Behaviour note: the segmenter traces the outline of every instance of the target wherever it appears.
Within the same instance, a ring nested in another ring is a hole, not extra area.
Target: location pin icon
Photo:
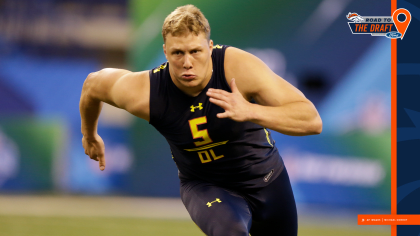
[[[411,15],[409,11],[403,8],[402,8],[395,10],[392,17],[395,25],[398,31],[398,32],[402,34],[401,39],[403,39],[405,33],[411,20]],[[405,15],[406,19],[402,22],[398,20],[398,16],[401,14]]]

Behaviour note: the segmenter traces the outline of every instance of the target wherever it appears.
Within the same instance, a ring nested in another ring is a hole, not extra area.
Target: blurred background
[[[106,67],[122,68],[134,71],[149,70],[166,61],[162,49],[161,27],[165,17],[179,5],[193,4],[200,8],[210,22],[212,38],[216,44],[231,45],[252,53],[261,59],[276,73],[300,89],[316,106],[323,120],[324,129],[321,135],[305,137],[293,137],[271,132],[288,170],[303,224],[319,225],[316,220],[321,215],[324,223],[333,222],[341,217],[355,228],[343,231],[360,230],[362,226],[356,226],[357,214],[390,213],[390,124],[391,94],[390,57],[391,41],[384,37],[351,34],[346,16],[350,11],[365,16],[391,16],[390,0],[327,0],[297,1],[274,0],[254,1],[154,0],[0,0],[0,206],[0,226],[11,225],[11,215],[19,215],[19,204],[12,199],[49,199],[43,207],[48,208],[52,196],[63,200],[64,205],[74,197],[93,196],[109,200],[108,205],[126,199],[166,199],[179,201],[179,184],[176,167],[172,160],[169,147],[162,136],[148,123],[109,105],[104,105],[99,124],[99,132],[106,144],[107,170],[100,172],[97,164],[85,155],[81,144],[80,119],[78,104],[83,82],[88,74]],[[370,226],[362,229],[380,231],[383,227]],[[308,230],[304,235],[317,235],[314,230]],[[9,211],[1,211],[7,205],[14,205]],[[18,231],[9,227],[9,236]],[[386,226],[383,235],[389,235]],[[201,233],[192,226],[196,235]],[[188,218],[184,211],[181,218]]]

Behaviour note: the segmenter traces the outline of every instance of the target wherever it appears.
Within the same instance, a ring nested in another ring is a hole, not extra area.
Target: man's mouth
[[[189,74],[183,74],[182,77],[184,79],[190,80],[195,78],[196,76],[197,75]]]

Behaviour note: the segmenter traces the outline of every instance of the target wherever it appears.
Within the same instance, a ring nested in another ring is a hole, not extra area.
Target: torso
[[[167,140],[171,148],[173,158],[179,169],[181,178],[192,178],[200,179],[231,188],[250,188],[266,186],[271,181],[264,181],[264,177],[273,169],[272,180],[279,175],[283,167],[283,163],[268,131],[261,126],[250,122],[238,122],[228,119],[220,119],[215,116],[219,113],[225,112],[222,108],[210,102],[206,93],[209,88],[221,89],[231,92],[225,77],[224,64],[224,55],[226,48],[216,45],[213,50],[212,58],[213,62],[213,74],[206,87],[195,97],[188,96],[179,89],[172,81],[169,74],[169,63],[165,63],[150,71],[150,122]]]

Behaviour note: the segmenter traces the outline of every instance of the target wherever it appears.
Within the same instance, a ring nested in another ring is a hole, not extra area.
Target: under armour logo
[[[191,112],[194,112],[197,107],[200,111],[201,110],[203,109],[202,104],[203,103],[199,103],[199,105],[197,106],[190,105],[192,106],[190,106],[191,110]]]
[[[206,205],[209,207],[213,206],[212,205],[212,203],[218,202],[219,203],[223,202],[218,198],[215,199],[217,200],[210,202],[209,201]]]

